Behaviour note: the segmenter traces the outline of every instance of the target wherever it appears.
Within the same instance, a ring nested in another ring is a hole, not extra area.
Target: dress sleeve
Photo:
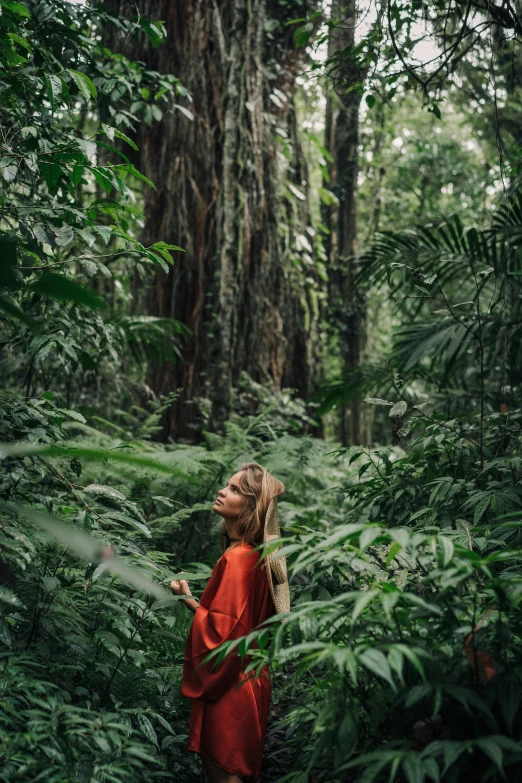
[[[250,591],[256,575],[256,565],[259,555],[251,550],[245,551],[244,547],[236,547],[224,553],[213,578],[216,579],[215,592],[208,609],[200,605],[196,611],[187,641],[184,659],[182,694],[187,697],[207,700],[217,699],[238,680],[242,665],[242,661],[235,651],[218,664],[214,658],[200,666],[204,658],[221,643],[239,638],[252,630],[246,620],[246,609]]]

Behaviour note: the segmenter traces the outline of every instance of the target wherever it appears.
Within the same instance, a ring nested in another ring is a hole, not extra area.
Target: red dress
[[[236,639],[247,634],[275,613],[265,569],[265,561],[258,565],[259,552],[252,553],[253,545],[240,544],[225,551],[217,563],[202,596],[186,641],[181,695],[193,699],[190,723],[188,750],[198,752],[223,769],[247,781],[257,781],[260,775],[271,694],[268,667],[264,667],[258,679],[250,679],[252,672],[246,675],[242,671],[246,665],[234,651],[217,665],[214,659],[197,668],[206,655],[224,641]],[[245,679],[249,681],[237,688],[238,683]]]

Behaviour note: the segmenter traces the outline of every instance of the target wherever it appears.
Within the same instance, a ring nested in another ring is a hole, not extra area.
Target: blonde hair
[[[266,514],[271,501],[285,491],[285,485],[279,480],[273,476],[263,467],[256,462],[243,464],[239,470],[242,474],[238,482],[241,493],[246,497],[246,501],[236,524],[236,535],[244,543],[250,543],[255,546],[262,544]],[[225,520],[221,520],[218,526],[219,531],[222,535],[222,549],[226,549],[226,540],[225,536],[226,526]]]

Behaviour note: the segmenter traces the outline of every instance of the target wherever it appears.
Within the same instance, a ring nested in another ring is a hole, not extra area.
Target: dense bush
[[[509,452],[492,458],[480,472],[472,440],[477,428],[467,427],[459,436],[445,430],[449,424],[431,425],[405,456],[391,461],[386,452],[350,455],[360,464],[361,483],[354,474],[339,500],[347,507],[342,525],[325,513],[322,527],[295,524],[284,550],[292,558],[294,579],[303,581],[288,625],[279,629],[267,655],[274,660],[296,660],[296,693],[307,683],[302,702],[292,705],[285,720],[301,770],[283,778],[289,781],[316,780],[373,780],[442,781],[520,779],[522,757],[520,659],[522,638],[520,558],[520,412],[515,412],[508,423],[497,414],[488,419],[485,442],[488,450],[498,444],[499,425],[510,430]]]

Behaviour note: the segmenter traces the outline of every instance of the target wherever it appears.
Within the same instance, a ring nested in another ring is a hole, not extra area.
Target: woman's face
[[[219,490],[216,500],[213,506],[213,510],[226,519],[234,520],[238,519],[242,510],[246,500],[246,496],[241,493],[239,482],[242,475],[241,471],[232,476],[228,482],[227,486]]]

